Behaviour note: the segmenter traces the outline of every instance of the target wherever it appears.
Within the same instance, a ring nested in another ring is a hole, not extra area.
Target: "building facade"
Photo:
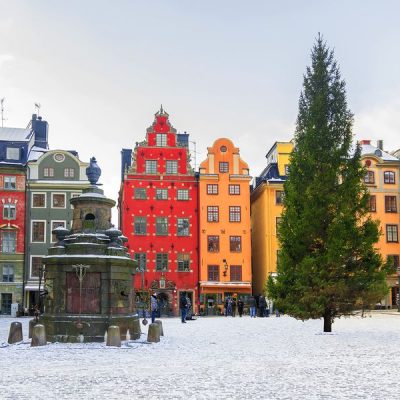
[[[51,231],[59,226],[70,229],[72,223],[73,209],[69,199],[79,196],[84,188],[90,186],[85,173],[88,163],[80,161],[75,151],[51,150],[42,155],[39,159],[28,163],[26,204],[27,212],[26,242],[25,261],[24,307],[32,311],[33,307],[42,303],[39,298],[39,283],[43,288],[43,279],[42,258],[47,255],[47,250],[57,241]]]
[[[37,158],[47,150],[48,123],[34,114],[27,128],[0,128],[0,241],[0,314],[11,314],[13,304],[16,313],[16,307],[20,307],[23,303],[24,264],[25,254],[26,216],[26,165],[29,160]]]
[[[371,195],[369,205],[370,214],[373,219],[379,220],[381,229],[381,235],[377,247],[385,261],[388,256],[392,256],[396,267],[399,268],[400,248],[399,237],[400,214],[398,209],[400,190],[399,182],[400,174],[400,159],[383,150],[383,141],[378,141],[377,146],[372,145],[370,140],[360,140],[362,151],[362,164],[367,170],[364,181]],[[397,274],[388,277],[388,283],[390,291],[386,298],[382,300],[382,305],[386,307],[396,307],[397,300],[399,292],[399,282]]]
[[[193,305],[194,311],[197,312],[198,287],[198,181],[190,165],[189,144],[189,134],[178,134],[169,121],[169,116],[162,108],[156,113],[153,124],[147,130],[146,139],[140,143],[136,143],[134,150],[126,149],[122,150],[122,180],[119,198],[120,229],[128,239],[127,246],[133,258],[138,262],[141,273],[137,274],[134,285],[137,294],[138,306],[144,306],[151,292],[156,292],[158,296],[160,315],[177,315],[179,311],[179,299],[182,294],[187,295]]]
[[[251,221],[252,243],[253,291],[257,295],[265,292],[265,283],[270,275],[276,275],[277,258],[279,250],[279,245],[277,235],[277,231],[282,211],[282,203],[284,192],[283,186],[288,174],[290,153],[293,149],[293,144],[290,142],[276,142],[268,152],[266,156],[267,161],[267,165],[260,175],[261,176],[255,178],[251,194]]]
[[[230,296],[245,298],[252,293],[250,213],[250,183],[249,167],[240,157],[239,149],[229,139],[221,138],[215,141],[213,146],[208,148],[207,159],[201,163],[199,173],[199,205],[200,265],[200,311],[204,314],[209,315],[220,314],[223,310],[223,305],[226,298]]]

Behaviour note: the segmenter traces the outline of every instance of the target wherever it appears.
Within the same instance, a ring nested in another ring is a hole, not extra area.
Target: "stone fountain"
[[[93,156],[86,172],[91,185],[78,197],[69,200],[74,207],[72,229],[68,230],[60,226],[52,231],[56,235],[57,241],[53,247],[49,248],[48,255],[42,259],[45,269],[45,289],[47,293],[45,303],[45,312],[40,318],[41,323],[45,325],[47,340],[53,342],[102,342],[109,326],[119,326],[122,340],[126,338],[127,330],[137,330],[139,320],[135,310],[133,284],[136,262],[131,259],[124,244],[126,239],[119,230],[111,226],[111,210],[115,205],[115,201],[104,196],[104,192],[97,183],[101,172]]]

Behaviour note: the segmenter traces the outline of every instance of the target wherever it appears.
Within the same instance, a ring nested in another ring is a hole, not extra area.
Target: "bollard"
[[[121,347],[121,343],[120,330],[118,326],[109,326],[107,332],[107,337],[106,346],[108,346]]]
[[[156,323],[153,323],[149,325],[148,332],[147,341],[150,342],[159,342],[160,340],[160,325]]]
[[[31,347],[34,347],[43,346],[47,345],[47,341],[46,336],[45,329],[44,325],[40,324],[36,324],[33,328],[32,334]]]
[[[163,329],[162,321],[160,320],[155,320],[155,323],[159,325],[160,327],[160,336],[164,336]]]
[[[33,329],[35,325],[39,324],[39,321],[35,320],[37,319],[33,319],[29,321],[29,332],[28,337],[31,338],[32,338],[32,335]]]
[[[19,342],[23,340],[22,328],[22,324],[19,322],[12,322],[10,326],[8,341],[9,344],[13,344]]]
[[[139,339],[141,335],[140,320],[137,318],[130,323],[129,328],[130,336],[131,340],[135,340]]]

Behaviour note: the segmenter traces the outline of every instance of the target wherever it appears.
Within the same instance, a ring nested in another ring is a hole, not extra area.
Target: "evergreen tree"
[[[332,52],[319,34],[311,54],[311,67],[307,67],[299,103],[299,110],[294,140],[295,144],[290,161],[290,173],[285,185],[284,207],[278,235],[281,247],[278,261],[276,281],[270,279],[267,286],[269,294],[275,301],[276,306],[294,317],[302,320],[324,318],[324,332],[330,332],[332,323],[336,317],[349,314],[357,308],[363,308],[366,301],[375,303],[387,293],[386,278],[386,267],[382,265],[382,258],[374,247],[379,238],[379,223],[372,220],[368,215],[368,191],[363,182],[365,171],[360,162],[361,150],[359,145],[352,146],[352,132],[353,116],[347,106],[345,86]]]

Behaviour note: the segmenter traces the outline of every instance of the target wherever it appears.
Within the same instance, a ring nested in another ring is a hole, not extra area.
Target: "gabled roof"
[[[30,129],[18,128],[14,128],[2,127],[4,128],[0,128],[0,140],[7,141],[17,141],[21,142],[30,140],[34,130]]]

